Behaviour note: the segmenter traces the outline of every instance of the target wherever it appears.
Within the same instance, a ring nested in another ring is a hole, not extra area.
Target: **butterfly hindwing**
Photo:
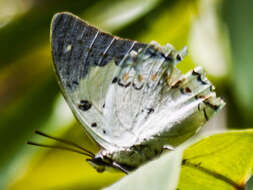
[[[194,134],[195,134],[198,129],[205,124],[212,115],[224,106],[224,102],[220,98],[216,98],[216,95],[213,91],[213,86],[206,78],[202,69],[203,68],[195,68],[194,70],[189,72],[185,75],[182,75],[173,82],[171,86],[165,85],[165,91],[159,94],[163,102],[154,108],[155,115],[151,115],[147,120],[143,122],[140,128],[137,128],[139,139],[140,139],[139,143],[143,143],[147,139],[151,139],[154,141],[160,141],[156,143],[175,145],[175,146],[181,143]]]
[[[206,78],[202,69],[198,68],[184,75],[176,68],[176,63],[181,60],[182,54],[176,51],[171,47],[161,47],[158,45],[147,47],[139,52],[133,52],[125,59],[114,78],[115,80],[108,92],[106,100],[110,107],[107,108],[111,111],[105,116],[112,122],[113,126],[121,126],[118,133],[131,132],[134,138],[130,139],[122,139],[126,146],[130,146],[158,141],[154,143],[177,145],[187,138],[193,135],[208,119],[212,114],[221,108],[224,104],[222,100],[216,97],[211,84]]]

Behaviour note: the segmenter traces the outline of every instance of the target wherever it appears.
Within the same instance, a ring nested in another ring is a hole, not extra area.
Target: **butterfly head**
[[[109,168],[113,167],[112,166],[111,161],[108,159],[104,159],[103,156],[98,153],[98,154],[93,157],[89,159],[86,159],[87,162],[94,167],[97,171],[98,172],[100,173],[103,172]]]
[[[95,168],[97,172],[101,173],[105,171],[109,171],[118,172],[120,171],[125,173],[128,174],[128,172],[132,170],[132,168],[128,168],[127,166],[123,166],[115,162],[111,159],[104,155],[100,153],[104,151],[100,151],[100,152],[90,159],[86,159],[87,162]]]

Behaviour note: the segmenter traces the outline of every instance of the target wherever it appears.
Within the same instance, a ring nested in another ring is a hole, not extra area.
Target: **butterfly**
[[[213,85],[208,81],[202,68],[198,67],[183,75],[175,66],[185,57],[187,52],[186,48],[179,51],[175,50],[173,46],[169,44],[162,46],[155,42],[149,44],[123,39],[101,31],[70,13],[63,12],[55,15],[52,21],[51,32],[51,42],[53,62],[59,85],[66,101],[77,119],[92,138],[101,148],[99,152],[95,154],[71,142],[52,137],[41,132],[36,133],[62,142],[77,148],[76,152],[82,153],[89,157],[87,161],[100,173],[108,169],[115,169],[128,173],[146,162],[159,156],[165,150],[172,150],[178,145],[196,133],[208,120],[212,115],[224,106],[223,100],[216,97]],[[63,148],[55,145],[55,148]],[[41,145],[30,142],[30,144]],[[42,146],[51,147],[46,145]]]

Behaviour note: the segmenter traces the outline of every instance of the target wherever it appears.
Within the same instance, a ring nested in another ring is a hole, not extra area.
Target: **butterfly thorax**
[[[110,153],[109,151],[108,154],[105,156],[110,158],[119,164],[124,166],[124,165],[134,169],[138,167],[148,161],[149,161],[162,154],[163,150],[163,147],[155,145],[156,144],[143,144],[141,145],[135,145],[130,148],[116,152]]]

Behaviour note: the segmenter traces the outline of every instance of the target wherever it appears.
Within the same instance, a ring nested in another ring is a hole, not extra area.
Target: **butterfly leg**
[[[112,162],[112,165],[113,167],[118,169],[127,174],[130,172],[119,164],[115,162]]]

